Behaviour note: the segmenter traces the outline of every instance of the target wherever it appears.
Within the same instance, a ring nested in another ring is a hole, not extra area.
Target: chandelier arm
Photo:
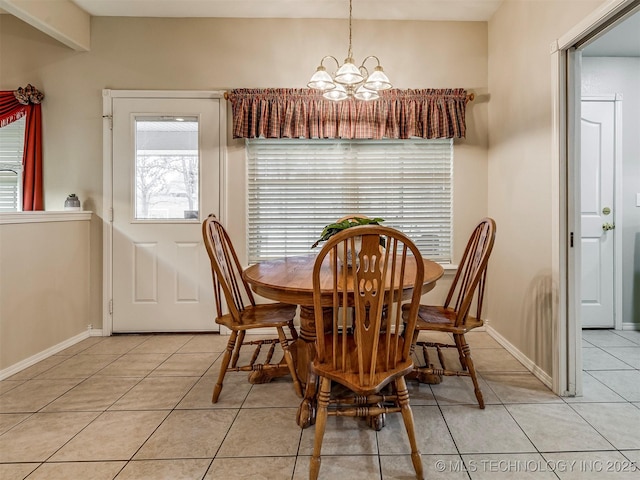
[[[377,64],[377,66],[382,66],[378,57],[374,55],[369,55],[363,59],[362,64],[361,66],[364,67],[364,65],[367,60],[372,58],[376,60]]]
[[[336,57],[335,57],[331,55],[325,55],[321,60],[320,65],[323,66],[324,66],[323,64],[326,59],[331,59],[335,61],[337,69],[338,68],[340,67],[340,64]]]

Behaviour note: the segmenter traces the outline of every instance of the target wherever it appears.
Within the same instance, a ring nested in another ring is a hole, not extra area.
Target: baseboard
[[[92,328],[87,331],[89,331],[89,335],[90,337],[99,336],[99,337],[103,336],[103,330],[101,329],[96,329]]]
[[[550,389],[553,389],[553,384],[551,376],[544,371],[536,364],[493,328],[485,322],[485,325],[487,333],[520,362],[537,378]]]
[[[630,322],[624,322],[622,325],[622,330],[634,330],[640,331],[640,323]]]
[[[91,336],[102,336],[102,329],[89,329],[58,344],[51,347],[0,371],[0,380],[3,380],[59,352],[84,340]]]

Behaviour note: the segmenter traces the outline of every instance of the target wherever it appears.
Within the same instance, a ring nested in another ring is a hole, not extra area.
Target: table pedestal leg
[[[300,333],[297,339],[292,341],[289,345],[296,367],[296,371],[303,390],[305,389],[310,372],[309,367],[315,356],[315,339],[316,337],[314,308],[310,306],[300,306]],[[276,378],[289,375],[289,371],[284,359],[279,362],[278,367],[274,368],[256,370],[251,372],[248,379],[249,383],[256,384],[267,383]],[[332,317],[332,307],[325,307],[323,311],[324,324],[330,328]],[[315,400],[315,391],[312,396]]]

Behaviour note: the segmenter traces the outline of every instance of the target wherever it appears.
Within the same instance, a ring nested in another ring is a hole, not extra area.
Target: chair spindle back
[[[314,303],[318,349],[317,354],[319,363],[331,363],[334,371],[350,373],[356,377],[351,380],[363,386],[372,386],[378,376],[396,367],[397,362],[409,359],[411,341],[416,321],[424,275],[424,264],[421,254],[410,239],[395,229],[374,225],[350,227],[331,238],[318,255],[313,271]],[[332,321],[332,334],[326,340],[322,318],[322,301],[320,278],[322,270],[330,272],[333,310]],[[409,320],[403,333],[402,305],[403,293],[408,290],[412,292],[412,306]],[[410,270],[407,266],[410,256],[414,261]],[[341,258],[346,260],[347,265],[340,265]]]
[[[482,307],[488,260],[494,245],[496,229],[495,221],[490,218],[483,218],[475,228],[469,239],[444,305],[445,309],[451,306],[457,313],[455,326],[463,326],[470,312],[474,297],[476,297],[476,318],[481,319]]]
[[[242,269],[232,243],[225,229],[214,215],[210,215],[203,223],[203,238],[211,263],[214,294],[218,317],[223,316],[222,296],[223,294],[229,312],[236,321],[240,318],[240,314],[245,308],[245,301],[255,306],[255,302],[252,292],[242,277]]]

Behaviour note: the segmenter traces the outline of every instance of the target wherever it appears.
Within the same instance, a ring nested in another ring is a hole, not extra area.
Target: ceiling
[[[71,1],[93,16],[175,17],[218,17],[259,18],[348,18],[349,4],[347,0],[73,0]],[[488,21],[504,0],[353,0],[353,18],[379,20],[439,20],[462,21]]]

